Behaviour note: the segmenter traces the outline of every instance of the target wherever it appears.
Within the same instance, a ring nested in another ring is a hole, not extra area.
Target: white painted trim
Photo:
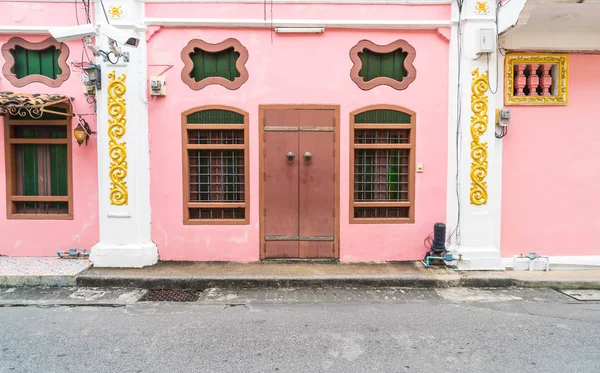
[[[203,27],[226,28],[259,28],[282,27],[318,27],[333,28],[356,29],[434,29],[451,26],[450,20],[287,20],[275,19],[267,22],[263,19],[212,19],[190,18],[146,18],[145,23],[149,26],[182,27]]]
[[[47,27],[43,26],[0,26],[0,34],[29,34],[33,35],[40,34],[48,34],[49,32]]]
[[[549,256],[550,266],[550,270],[569,270],[596,269],[600,269],[600,255],[592,255],[588,256]],[[502,264],[504,267],[512,269],[514,265],[514,257],[502,258]],[[541,269],[543,263],[540,262],[536,267],[537,270]]]
[[[274,4],[351,4],[374,5],[430,5],[451,4],[453,0],[370,0],[372,1],[366,0],[267,0],[270,5],[271,1]],[[254,4],[264,4],[265,0],[186,0],[146,0],[145,3],[231,3]]]

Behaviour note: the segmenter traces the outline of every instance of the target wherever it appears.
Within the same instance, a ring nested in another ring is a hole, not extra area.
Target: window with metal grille
[[[184,224],[247,224],[249,220],[248,201],[249,197],[248,180],[248,141],[247,136],[248,114],[238,109],[227,107],[201,107],[183,113],[184,175]]]
[[[414,187],[415,113],[404,108],[387,105],[379,105],[361,109],[352,113],[350,119],[352,127],[351,134],[351,147],[350,190],[352,198],[350,217],[350,223],[407,223],[414,222]]]
[[[5,144],[7,151],[6,165],[7,187],[7,205],[8,219],[73,219],[71,163],[71,143],[70,116],[63,116],[52,114],[45,114],[39,119],[33,119],[25,117],[5,117]],[[70,107],[52,107],[52,111],[70,113]]]
[[[6,61],[3,67],[3,73],[11,84],[17,87],[21,87],[34,82],[42,83],[51,87],[56,88],[60,86],[67,80],[70,75],[70,69],[66,62],[69,54],[68,48],[64,43],[60,43],[55,40],[50,38],[40,43],[34,43],[28,42],[20,38],[16,37],[11,39],[2,46],[2,54]]]
[[[199,39],[192,39],[181,52],[181,57],[184,64],[181,76],[184,83],[188,85],[191,89],[198,90],[212,84],[221,85],[228,89],[235,90],[248,80],[248,72],[245,65],[248,59],[248,51],[240,42],[234,39],[229,39],[217,44],[211,44]]]

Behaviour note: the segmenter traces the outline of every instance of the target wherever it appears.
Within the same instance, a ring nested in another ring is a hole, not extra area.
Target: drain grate
[[[138,301],[161,302],[194,302],[198,300],[199,295],[196,291],[190,290],[163,289],[162,289],[156,290],[150,290]]]

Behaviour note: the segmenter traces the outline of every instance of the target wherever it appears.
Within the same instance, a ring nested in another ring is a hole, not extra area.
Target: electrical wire
[[[508,131],[508,126],[500,126],[501,130],[501,132],[500,134],[496,132],[495,131],[495,136],[497,139],[501,139],[505,137],[507,135]]]
[[[457,47],[458,51],[457,62],[457,74],[458,78],[457,91],[457,111],[456,134],[456,173],[455,178],[456,188],[457,212],[456,225],[446,241],[451,244],[452,238],[456,235],[457,244],[459,244],[460,236],[461,205],[460,198],[460,162],[461,138],[462,134],[461,123],[462,114],[461,105],[461,95],[462,91],[461,78],[462,42],[462,14],[463,0],[457,0],[457,4],[459,12],[459,15],[457,31]]]
[[[110,24],[110,21],[109,21],[105,7],[103,0],[100,0],[100,4],[101,4],[104,15],[107,22],[107,24],[111,25]]]

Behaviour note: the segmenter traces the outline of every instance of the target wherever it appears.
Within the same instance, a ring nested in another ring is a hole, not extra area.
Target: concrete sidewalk
[[[354,263],[279,261],[270,261],[251,263],[209,262],[160,262],[154,266],[138,269],[93,268],[88,260],[77,259],[0,257],[0,286],[7,287],[30,286],[62,286],[143,288],[147,289],[168,288],[174,289],[241,288],[320,287],[409,287],[419,288],[436,287],[442,288],[455,287],[488,287],[503,288],[516,286],[520,287],[564,289],[600,289],[600,270],[532,272],[524,271],[499,271],[479,272],[457,271],[443,267],[427,268],[420,262]]]
[[[571,271],[527,272],[516,271],[480,272],[455,271],[444,267],[425,268],[421,262],[365,263],[297,262],[268,261],[270,262],[243,263],[159,262],[156,266],[139,269],[122,269],[92,268],[78,275],[76,282],[78,286],[100,287],[133,287],[150,289],[157,288],[187,289],[226,288],[331,287],[349,286],[392,287],[507,287],[515,286],[522,287],[565,289],[600,289],[600,270]]]

